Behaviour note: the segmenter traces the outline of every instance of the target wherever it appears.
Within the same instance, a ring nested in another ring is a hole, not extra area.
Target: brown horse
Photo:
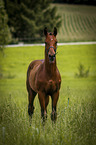
[[[49,33],[47,32],[47,28],[45,28],[44,31],[45,37],[46,35],[45,44],[45,59],[43,60],[36,60],[31,62],[28,68],[27,75],[27,86],[29,102],[28,108],[28,112],[31,117],[34,111],[34,107],[33,105],[34,99],[37,93],[38,93],[38,96],[41,108],[41,116],[43,119],[47,118],[47,106],[49,102],[49,96],[51,96],[52,100],[52,109],[51,118],[54,122],[55,121],[57,117],[56,108],[57,103],[59,96],[59,91],[61,82],[61,78],[60,74],[56,65],[56,57],[57,41],[56,37],[57,33],[57,29],[55,27],[53,33]]]

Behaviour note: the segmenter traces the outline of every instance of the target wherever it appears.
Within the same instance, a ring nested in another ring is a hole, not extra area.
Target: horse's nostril
[[[53,55],[49,55],[49,58],[53,58],[54,56]]]
[[[51,57],[51,55],[49,54],[50,59]]]
[[[54,61],[55,57],[55,53],[54,55],[50,55],[49,53],[49,59],[50,61]]]
[[[55,57],[55,54],[52,56]]]

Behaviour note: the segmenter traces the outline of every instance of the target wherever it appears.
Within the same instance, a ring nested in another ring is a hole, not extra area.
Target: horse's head
[[[54,31],[52,34],[51,32],[49,33],[48,34],[47,29],[45,26],[44,33],[45,37],[46,35],[45,44],[45,50],[47,55],[49,59],[50,64],[51,63],[54,63],[55,61],[56,52],[57,46],[57,41],[56,37],[57,33],[57,29],[55,28],[54,27]]]

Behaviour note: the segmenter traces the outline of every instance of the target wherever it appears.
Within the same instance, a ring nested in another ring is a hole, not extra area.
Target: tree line
[[[56,3],[56,2],[60,3],[64,3],[86,4],[95,4],[96,0],[55,0],[0,0],[0,50],[2,45],[9,43],[16,43],[21,41],[24,42],[28,43],[35,42],[42,42],[43,40],[43,30],[45,26],[48,27],[48,30],[51,31],[53,30],[53,27],[57,27],[59,30],[59,28],[61,24],[61,17],[56,13],[57,11],[56,7],[54,7],[50,5],[52,2]]]
[[[61,3],[74,4],[78,4],[91,5],[96,5],[96,0],[53,0],[54,3]]]
[[[4,4],[5,9],[8,16],[8,23],[7,23],[10,29],[11,34],[13,39],[13,42],[17,40],[18,38],[18,41],[29,42],[29,43],[32,42],[36,41],[36,42],[40,41],[41,43],[43,36],[43,30],[45,26],[48,27],[48,28],[51,32],[54,26],[55,27],[59,28],[61,24],[61,20],[60,16],[56,14],[56,7],[50,7],[52,0],[4,0]]]
[[[11,39],[11,35],[10,30],[8,24],[8,16],[6,12],[4,6],[4,4],[3,0],[0,0],[0,51],[4,51],[3,50],[4,45],[8,43],[8,41],[9,43]]]

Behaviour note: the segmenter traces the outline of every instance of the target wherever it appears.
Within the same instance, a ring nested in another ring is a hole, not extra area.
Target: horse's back
[[[36,92],[35,81],[36,78],[35,77],[38,70],[40,66],[44,61],[45,60],[34,60],[36,61],[32,61],[30,64],[28,68],[27,75],[27,87],[28,89],[28,84],[30,88]]]

